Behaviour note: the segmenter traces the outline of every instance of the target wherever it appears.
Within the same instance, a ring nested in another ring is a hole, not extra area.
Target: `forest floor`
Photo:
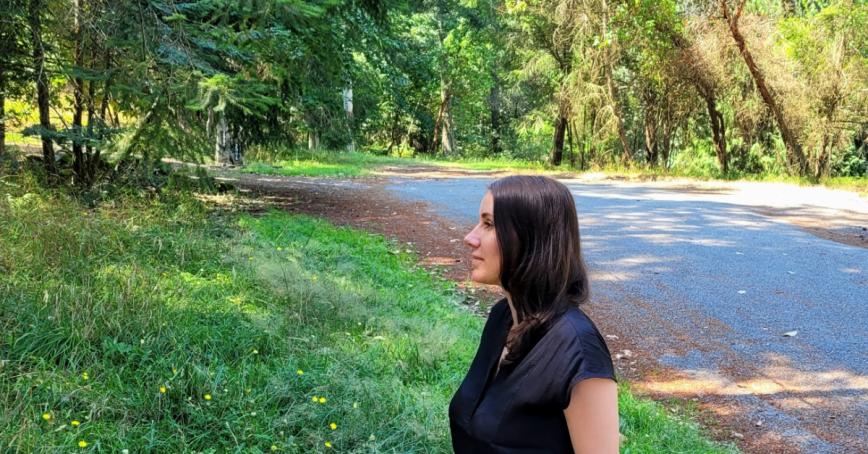
[[[489,306],[501,296],[497,289],[469,283],[465,249],[462,239],[468,227],[432,213],[425,202],[397,199],[385,187],[395,177],[429,179],[466,178],[491,178],[504,174],[500,172],[452,169],[424,166],[382,168],[371,176],[361,179],[266,176],[214,169],[219,179],[229,181],[247,196],[245,210],[258,211],[274,207],[324,218],[338,225],[349,226],[377,233],[404,244],[419,254],[421,264],[436,270],[467,291],[469,308],[484,317]],[[635,391],[665,403],[676,412],[679,408],[698,410],[694,415],[715,439],[735,442],[745,452],[803,452],[803,448],[791,442],[785,434],[772,433],[758,421],[747,419],[742,400],[725,394],[687,388],[695,386],[696,380],[682,379],[685,389],[669,389],[684,374],[657,361],[662,353],[630,341],[630,326],[608,326],[607,317],[601,317],[598,324],[607,337],[612,351],[631,351],[635,361],[616,361],[620,376],[628,379]],[[868,216],[859,210],[864,206],[864,198],[851,193],[852,197],[841,197],[842,191],[760,183],[670,180],[653,184],[667,190],[716,195],[740,203],[759,214],[780,219],[819,237],[868,249]],[[840,425],[828,428],[821,438],[828,440],[847,440],[853,434],[835,433]],[[824,421],[807,421],[813,429],[825,427]],[[805,208],[803,202],[812,200],[814,208]],[[606,176],[590,176],[585,179],[604,179]],[[663,381],[669,388],[661,392]],[[623,181],[628,185],[636,182]]]

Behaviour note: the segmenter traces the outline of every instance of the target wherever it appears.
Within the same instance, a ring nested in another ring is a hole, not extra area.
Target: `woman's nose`
[[[478,237],[471,232],[464,237],[464,244],[469,247],[472,248],[477,248],[479,245],[479,241]]]

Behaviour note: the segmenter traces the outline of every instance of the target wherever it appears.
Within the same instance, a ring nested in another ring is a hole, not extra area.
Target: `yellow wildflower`
[[[253,349],[252,352],[255,355],[259,353],[257,349]]]
[[[212,398],[211,394],[206,394],[205,393],[204,398],[206,401],[210,401]]]
[[[326,448],[332,448],[332,443],[329,441],[325,441],[324,445],[325,445]]]
[[[328,400],[324,397],[320,397],[319,396],[318,401],[321,404],[325,404],[327,401]]]
[[[80,421],[76,420],[72,420],[70,424],[74,427],[78,427],[80,425]]]
[[[337,428],[337,426],[335,422],[333,422],[329,424],[330,429],[332,430],[336,430]]]
[[[46,421],[50,421],[52,418],[53,417],[51,413],[47,412],[42,414],[42,419]]]
[[[167,392],[167,388],[165,386],[161,386],[159,389],[159,390],[161,394],[165,394]]]
[[[314,395],[312,398],[313,403],[314,402],[318,402],[319,397],[318,399],[318,397]]]
[[[271,451],[277,451],[278,449],[279,448],[275,445],[271,445],[271,448],[270,446]]]
[[[82,372],[81,377],[85,381],[89,379],[89,375],[88,372],[84,371],[86,372]]]
[[[88,446],[88,442],[84,440],[81,440],[78,442],[78,446],[81,448],[85,448]]]
[[[297,371],[297,375],[304,375],[304,371],[302,369],[298,369]]]

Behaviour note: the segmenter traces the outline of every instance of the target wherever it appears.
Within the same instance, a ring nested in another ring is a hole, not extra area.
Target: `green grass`
[[[249,162],[241,170],[246,172],[269,175],[332,177],[350,177],[366,175],[377,168],[388,165],[408,165],[408,159],[395,157],[381,156],[361,152],[331,151],[320,150],[316,151],[281,149],[274,151],[266,151],[260,148],[255,148],[244,158]]]
[[[753,181],[786,183],[805,186],[818,185],[868,194],[868,178],[848,177],[834,177],[817,180],[809,178],[767,174],[747,174],[735,173],[723,175],[673,169],[634,167],[613,167],[594,169],[583,172],[565,166],[555,167],[539,162],[501,158],[472,159],[468,158],[447,159],[440,157],[419,156],[415,157],[402,157],[382,156],[361,152],[308,151],[304,150],[296,151],[285,149],[276,152],[258,148],[248,159],[250,163],[242,169],[247,172],[270,175],[336,177],[365,176],[384,166],[415,166],[424,165],[449,169],[480,172],[493,171],[521,173],[538,173],[563,176],[570,175],[577,177],[591,173],[604,175],[609,178],[623,178],[641,180],[662,180],[674,178],[687,178],[706,181]]]
[[[710,441],[702,435],[702,431],[696,421],[699,417],[699,411],[695,408],[678,403],[665,406],[650,400],[638,398],[630,392],[628,385],[620,384],[619,389],[619,410],[621,422],[620,432],[626,439],[620,451],[625,454],[690,453],[738,453],[737,449],[730,445],[721,445]]]
[[[415,266],[415,258],[383,238],[305,217],[273,212],[257,217],[208,208],[189,195],[167,193],[159,197],[122,196],[90,209],[62,193],[40,190],[28,178],[0,178],[0,374],[0,452],[183,452],[272,452],[324,452],[326,440],[339,452],[450,452],[446,406],[474,355],[483,320],[460,307],[461,296],[452,285]],[[622,429],[628,441],[624,452],[731,452],[704,441],[693,423],[666,415],[659,405],[633,398],[624,386],[621,395]]]
[[[467,158],[451,159],[421,157],[416,158],[417,162],[454,169],[478,171],[497,171],[520,172],[539,172],[556,171],[559,170],[545,163],[503,158],[487,158],[479,159]]]
[[[245,158],[249,163],[241,169],[246,172],[269,175],[328,177],[350,177],[367,175],[384,166],[427,166],[461,170],[482,171],[543,172],[556,170],[545,164],[541,163],[501,158],[471,159],[449,159],[425,156],[410,157],[384,156],[371,153],[321,150],[298,150],[279,148],[275,150],[257,147],[247,154]]]

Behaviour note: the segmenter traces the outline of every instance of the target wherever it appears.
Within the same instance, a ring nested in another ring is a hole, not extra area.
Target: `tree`
[[[792,125],[785,115],[781,104],[774,93],[763,72],[757,64],[739,28],[739,20],[742,14],[746,0],[739,0],[734,12],[730,9],[727,0],[719,0],[720,10],[734,40],[765,103],[771,112],[778,127],[787,150],[790,168],[799,175],[804,175],[807,170],[807,164],[800,141]]]
[[[3,15],[0,19],[0,159],[6,153],[6,144],[5,137],[7,128],[6,107],[6,100],[11,96],[20,95],[25,89],[28,79],[28,67],[29,69],[27,38],[25,33],[27,29],[26,21],[27,11],[26,2],[22,0],[4,0]]]
[[[48,175],[56,175],[55,157],[51,133],[53,129],[50,122],[49,109],[49,79],[48,70],[45,63],[45,49],[43,44],[42,15],[44,11],[42,0],[30,0],[28,6],[28,21],[31,33],[31,44],[33,63],[33,71],[37,92],[37,99],[40,123],[40,134],[42,141],[43,162]]]

